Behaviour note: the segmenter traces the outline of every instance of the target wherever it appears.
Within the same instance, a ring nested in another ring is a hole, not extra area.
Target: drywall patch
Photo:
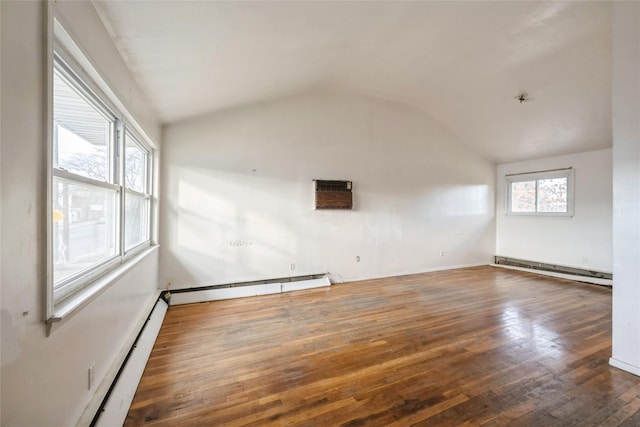
[[[242,239],[238,239],[240,240],[234,240],[229,242],[229,245],[232,246],[250,246],[254,243],[253,242]]]

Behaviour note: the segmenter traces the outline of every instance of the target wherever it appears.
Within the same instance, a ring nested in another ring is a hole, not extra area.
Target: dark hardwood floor
[[[170,307],[124,425],[205,426],[362,426],[520,425],[525,426],[640,426],[640,378],[607,365],[611,350],[611,291],[607,288],[492,267],[480,267],[334,285],[330,288],[243,299]]]

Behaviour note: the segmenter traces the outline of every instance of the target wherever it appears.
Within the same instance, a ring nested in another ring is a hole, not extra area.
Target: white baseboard
[[[133,398],[165,316],[168,306],[164,300],[159,298],[138,340],[117,380],[95,425],[99,427],[110,427],[123,425]]]
[[[331,286],[332,285],[327,275],[321,278],[279,283],[261,284],[235,287],[212,289],[194,290],[187,292],[179,292],[171,293],[170,302],[171,306],[177,305],[202,302],[265,295],[308,289]]]
[[[614,367],[618,368],[631,373],[637,376],[640,376],[640,367],[626,363],[612,357],[609,360],[609,364]]]
[[[314,288],[330,286],[331,284],[327,276],[316,279],[312,279],[285,283],[282,283],[282,292],[288,292],[292,291],[310,289]]]
[[[150,297],[135,325],[116,358],[113,362],[107,373],[100,383],[93,396],[76,425],[79,427],[90,426],[116,378],[119,371],[125,361],[139,334],[145,325],[149,317],[154,309],[161,294],[161,290],[157,290]]]
[[[339,283],[362,282],[360,281],[383,279],[401,276],[411,275],[436,272],[467,268],[486,266],[490,264],[487,262],[478,263],[462,264],[442,266],[424,269],[417,271],[398,271],[390,273],[386,275],[379,275],[351,277],[342,277],[341,275],[334,273],[328,273],[331,279],[332,283],[339,284]]]
[[[497,267],[521,271],[554,277],[589,283],[608,286],[612,286],[613,281],[610,279],[592,278],[594,277],[581,276],[563,273],[559,273],[541,270],[525,268],[523,267],[511,266],[499,264],[489,264],[493,267]]]

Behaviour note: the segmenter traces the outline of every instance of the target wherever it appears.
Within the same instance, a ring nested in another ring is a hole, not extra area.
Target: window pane
[[[60,168],[76,174],[102,181],[110,182],[109,142],[112,122],[81,96],[79,92],[65,81],[56,71],[54,75],[54,151],[53,156],[54,168]]]
[[[141,193],[146,193],[147,163],[147,153],[142,150],[134,143],[127,142],[126,146],[125,159],[125,186],[130,189],[137,191]]]
[[[561,178],[547,179],[538,180],[538,212],[567,212],[567,196],[568,180],[565,176]]]
[[[521,182],[511,182],[511,212],[536,212],[536,188],[535,181],[525,181]]]
[[[116,254],[116,199],[117,191],[87,185],[70,182],[53,177],[53,244],[54,284],[82,271],[97,265],[110,258]]]
[[[149,198],[139,196],[126,191],[125,198],[125,250],[132,248],[138,244],[149,240]]]

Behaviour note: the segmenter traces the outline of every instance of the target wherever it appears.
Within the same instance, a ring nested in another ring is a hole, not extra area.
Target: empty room
[[[1,426],[409,426],[413,425],[640,426],[640,2],[450,1],[4,1],[0,1],[0,302]]]

